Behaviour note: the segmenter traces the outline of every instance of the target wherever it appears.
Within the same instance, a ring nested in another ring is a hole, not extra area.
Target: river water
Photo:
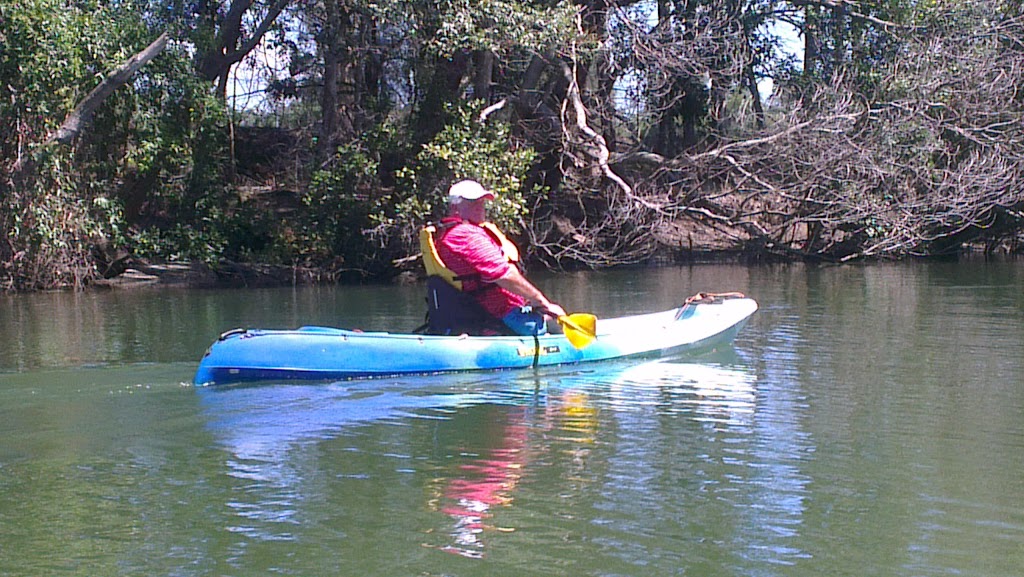
[[[568,309],[608,316],[669,308],[696,291],[743,291],[762,306],[732,346],[699,357],[514,372],[197,389],[189,384],[198,359],[219,333],[234,327],[291,327],[307,324],[404,331],[423,320],[419,287],[327,287],[219,291],[147,290],[0,296],[0,576],[507,575],[884,576],[1013,576],[1024,570],[1024,262],[968,262],[830,267],[718,265],[540,276],[538,282]]]

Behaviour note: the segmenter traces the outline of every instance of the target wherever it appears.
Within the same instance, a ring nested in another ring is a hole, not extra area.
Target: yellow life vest
[[[479,226],[489,233],[492,238],[497,241],[500,246],[503,253],[509,262],[514,265],[518,265],[520,261],[520,255],[518,247],[499,230],[493,223],[487,221],[479,224]]]
[[[444,229],[454,225],[445,226],[445,222],[440,225],[429,223],[421,229],[419,238],[422,257],[427,276],[439,276],[459,290],[463,290],[462,278],[444,264],[437,251],[435,237],[439,228]],[[479,224],[500,246],[503,253],[510,263],[518,266],[520,254],[517,246],[510,240],[491,222],[484,222]]]

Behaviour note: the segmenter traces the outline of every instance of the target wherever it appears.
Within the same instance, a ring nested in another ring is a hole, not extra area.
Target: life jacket
[[[446,218],[437,224],[429,223],[421,229],[419,238],[422,257],[427,276],[427,322],[422,328],[429,334],[447,335],[464,333],[473,335],[490,334],[512,334],[506,325],[487,312],[470,293],[487,288],[477,281],[475,291],[465,292],[463,281],[480,279],[478,274],[458,275],[444,264],[437,251],[435,236],[460,223],[462,219]],[[486,222],[479,225],[499,244],[511,264],[519,265],[519,249],[492,223]]]
[[[422,257],[427,276],[439,276],[460,291],[463,290],[462,280],[476,280],[480,275],[468,275],[460,276],[448,268],[442,261],[437,251],[435,237],[458,224],[463,223],[461,219],[452,217],[443,219],[439,224],[429,223],[421,229],[419,238]],[[508,261],[518,267],[520,263],[520,254],[517,246],[509,239],[490,221],[477,224],[482,228],[497,242]]]

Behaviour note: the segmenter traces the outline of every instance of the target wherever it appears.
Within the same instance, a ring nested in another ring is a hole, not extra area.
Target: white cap
[[[492,199],[496,197],[494,193],[488,190],[475,180],[462,180],[452,185],[449,190],[449,199],[460,198],[470,200],[476,200],[488,196]]]

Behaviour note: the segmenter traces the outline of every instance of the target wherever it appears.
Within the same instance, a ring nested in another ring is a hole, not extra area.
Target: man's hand
[[[566,314],[565,310],[559,305],[551,302],[548,302],[540,307],[543,312],[548,315],[556,318],[558,317],[565,316]]]
[[[523,297],[530,304],[536,304],[538,309],[541,309],[554,316],[562,316],[566,314],[562,307],[552,302],[535,286],[522,275],[516,266],[510,266],[505,275],[495,281],[500,286]]]

